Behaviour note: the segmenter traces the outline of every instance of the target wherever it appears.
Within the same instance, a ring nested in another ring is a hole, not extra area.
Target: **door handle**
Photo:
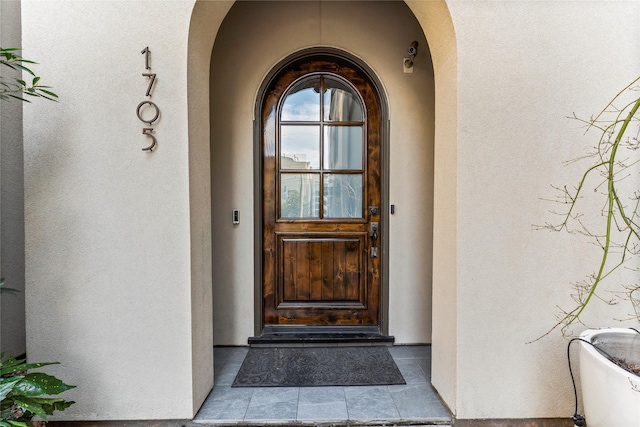
[[[373,258],[377,258],[378,256],[378,250],[376,242],[378,237],[379,231],[379,223],[377,222],[371,222],[370,224],[369,235],[371,237],[372,241],[370,256]]]
[[[379,223],[377,222],[371,222],[370,225],[369,235],[372,239],[374,243],[376,242],[378,237],[379,231]]]

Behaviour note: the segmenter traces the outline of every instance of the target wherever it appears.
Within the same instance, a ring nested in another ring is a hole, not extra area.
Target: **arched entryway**
[[[455,254],[455,200],[445,193],[455,194],[455,83],[455,59],[455,43],[445,3],[412,4],[413,14],[403,3],[391,2],[285,2],[280,3],[242,2],[232,5],[197,1],[191,25],[189,78],[192,234],[200,227],[206,231],[206,219],[194,211],[210,200],[212,240],[213,313],[203,306],[193,310],[200,323],[212,316],[215,344],[243,344],[256,329],[255,258],[254,243],[256,236],[254,211],[257,162],[253,152],[255,121],[253,110],[261,82],[276,63],[292,52],[312,46],[338,46],[371,66],[389,95],[390,172],[389,203],[397,209],[390,219],[388,283],[414,283],[406,289],[394,288],[389,296],[389,332],[403,342],[435,342],[455,327]],[[455,374],[455,339],[442,340],[442,353],[434,352],[434,383],[442,377],[444,398],[451,397],[450,406],[454,406]],[[401,25],[405,30],[393,32],[380,44],[371,29],[383,34],[391,13],[400,13],[414,21],[411,26]],[[401,70],[406,47],[417,38],[422,42],[412,75]],[[205,250],[194,252],[193,259],[206,265],[206,241]],[[232,209],[239,209],[241,224],[232,224]],[[210,46],[214,46],[208,74],[205,63]],[[430,83],[420,86],[420,73],[428,73]],[[452,204],[454,208],[446,213],[439,209]],[[227,22],[233,22],[231,33],[224,29]],[[354,16],[363,21],[363,31]],[[442,22],[450,24],[442,33]],[[446,19],[433,25],[438,16]],[[440,306],[432,309],[434,299]],[[430,36],[428,50],[425,35]],[[210,197],[202,196],[210,188]]]
[[[433,162],[434,112],[433,71],[424,34],[415,18],[403,3],[393,2],[320,2],[239,2],[232,7],[221,27],[211,58],[211,110],[212,230],[217,242],[213,247],[214,314],[214,343],[221,345],[244,345],[260,326],[254,309],[262,304],[255,300],[255,266],[259,264],[254,252],[258,221],[255,215],[260,166],[256,158],[255,130],[259,120],[254,111],[262,83],[278,63],[292,53],[315,46],[342,46],[341,50],[367,64],[377,77],[388,97],[388,120],[381,124],[389,129],[388,205],[395,205],[395,214],[385,211],[389,217],[388,234],[387,270],[381,282],[389,283],[388,312],[388,333],[402,343],[428,343],[431,339],[431,276],[433,205]],[[407,48],[415,39],[421,47],[411,74],[403,72],[403,60]],[[230,217],[233,209],[239,210],[240,224],[233,224]],[[270,22],[265,31],[259,31],[260,23]]]

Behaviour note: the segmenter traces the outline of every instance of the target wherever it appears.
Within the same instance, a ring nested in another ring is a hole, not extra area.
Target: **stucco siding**
[[[187,41],[192,2],[50,2],[24,1],[23,6],[23,48],[41,63],[39,70],[59,96],[59,103],[40,103],[25,111],[25,156],[27,303],[27,347],[30,360],[54,360],[62,362],[49,370],[77,387],[65,395],[77,403],[62,414],[65,419],[141,419],[189,417],[193,415],[190,223],[186,79]],[[151,48],[151,69],[158,76],[151,98],[161,110],[160,118],[152,127],[145,124],[136,117],[136,106],[145,99],[148,85],[143,48]],[[151,153],[140,150],[150,144],[142,128],[154,127],[159,146]]]
[[[575,113],[586,118],[600,111],[611,97],[640,73],[638,53],[640,4],[633,2],[451,2],[450,8],[456,32],[458,51],[458,181],[457,320],[458,364],[457,415],[462,418],[521,418],[572,414],[572,387],[566,371],[566,342],[557,331],[537,343],[526,344],[544,334],[555,322],[559,306],[570,307],[571,283],[582,279],[591,272],[596,248],[582,239],[535,230],[534,225],[558,219],[549,211],[563,208],[545,200],[556,196],[551,185],[576,185],[581,165],[562,163],[585,154],[595,143],[593,134],[584,135],[583,125],[566,117]],[[599,314],[597,306],[585,319],[590,325],[613,326],[613,317],[626,317],[627,307]]]

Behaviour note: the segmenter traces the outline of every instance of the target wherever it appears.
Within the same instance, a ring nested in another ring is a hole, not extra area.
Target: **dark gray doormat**
[[[266,348],[250,348],[248,353],[231,387],[289,387],[334,386],[361,386],[405,384],[405,381],[387,348],[383,346],[361,347],[288,347]]]

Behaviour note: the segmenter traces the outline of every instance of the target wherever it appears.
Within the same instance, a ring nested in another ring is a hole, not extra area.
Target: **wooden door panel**
[[[367,234],[361,233],[346,236],[326,235],[302,235],[278,234],[278,262],[282,272],[278,286],[278,309],[299,307],[318,308],[363,309],[366,304],[366,276],[364,269]]]

